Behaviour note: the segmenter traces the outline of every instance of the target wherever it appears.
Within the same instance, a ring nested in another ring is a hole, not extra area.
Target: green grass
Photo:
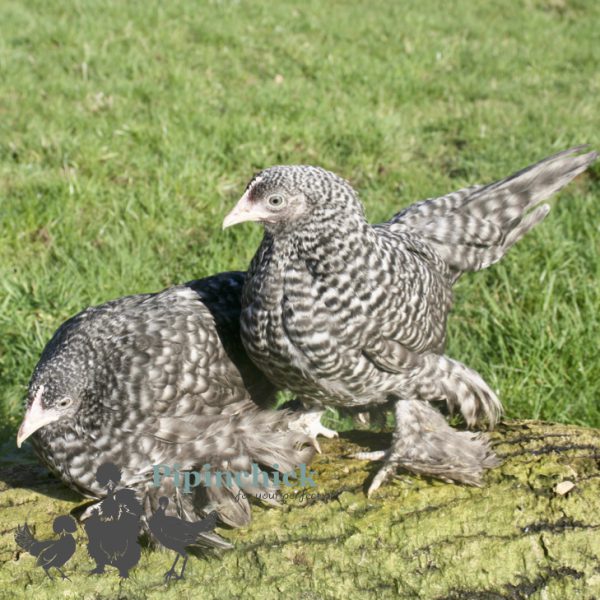
[[[316,163],[349,178],[360,191],[372,221],[382,220],[411,202],[477,182],[487,182],[570,145],[587,142],[600,149],[600,35],[600,4],[594,0],[418,2],[230,2],[63,2],[4,0],[0,5],[0,411],[6,434],[15,434],[29,377],[44,344],[61,321],[84,307],[126,294],[153,290],[218,271],[245,268],[260,240],[260,228],[248,225],[221,232],[221,221],[255,170],[277,163]],[[450,323],[450,354],[477,369],[500,393],[509,416],[533,417],[600,426],[600,301],[599,278],[600,166],[564,190],[549,217],[496,267],[464,278],[456,288],[456,307]]]

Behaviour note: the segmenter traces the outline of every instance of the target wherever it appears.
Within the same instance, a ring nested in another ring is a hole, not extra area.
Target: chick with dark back
[[[176,513],[194,521],[214,509],[222,522],[235,527],[249,523],[252,514],[246,497],[261,493],[249,483],[241,496],[239,487],[197,487],[193,493],[182,493],[173,477],[165,477],[157,488],[153,480],[153,465],[178,463],[180,472],[198,471],[208,464],[212,472],[236,470],[250,472],[253,464],[277,466],[285,473],[312,459],[314,441],[306,432],[295,430],[297,416],[288,411],[267,410],[258,406],[257,397],[267,404],[274,397],[274,388],[246,356],[239,335],[240,297],[245,275],[241,273],[224,273],[156,293],[129,296],[87,309],[62,324],[44,350],[30,382],[26,412],[17,437],[18,445],[30,436],[36,454],[64,482],[86,496],[102,499],[108,492],[94,477],[98,466],[105,462],[118,463],[122,468],[121,485],[134,490],[148,519],[162,494],[173,498]],[[205,536],[206,544],[226,548],[231,545],[212,531]]]

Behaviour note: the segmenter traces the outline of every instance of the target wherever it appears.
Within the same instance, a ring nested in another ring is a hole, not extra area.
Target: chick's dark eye
[[[65,397],[57,401],[57,404],[58,408],[65,408],[70,405],[72,401],[71,398]]]
[[[283,203],[284,201],[282,197],[277,195],[269,197],[268,202],[270,206],[275,207],[279,207],[284,204]]]

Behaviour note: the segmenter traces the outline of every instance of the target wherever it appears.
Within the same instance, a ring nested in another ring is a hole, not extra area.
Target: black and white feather
[[[476,186],[412,205],[376,227],[368,223],[357,194],[345,180],[321,168],[306,166],[280,166],[266,169],[253,178],[240,201],[224,222],[224,226],[250,220],[264,223],[266,233],[250,267],[243,294],[242,339],[251,358],[277,386],[289,388],[308,404],[354,408],[394,405],[397,423],[393,446],[388,452],[361,456],[386,460],[371,487],[372,492],[398,466],[447,479],[479,484],[483,470],[498,463],[484,436],[452,429],[430,403],[445,402],[452,411],[460,411],[469,426],[497,423],[502,411],[500,400],[477,372],[444,354],[446,322],[452,303],[452,286],[463,272],[480,270],[500,260],[505,253],[549,212],[549,206],[541,203],[586,169],[597,156],[595,152],[582,153],[579,147],[554,155],[507,178],[486,186]]]
[[[222,522],[236,527],[250,522],[250,505],[234,482],[233,487],[198,486],[193,494],[185,494],[172,478],[164,478],[160,487],[153,487],[153,465],[178,465],[180,471],[201,471],[206,464],[211,472],[250,472],[253,464],[288,472],[309,461],[315,452],[308,436],[294,427],[299,415],[260,408],[272,400],[275,389],[247,358],[239,337],[240,298],[244,277],[243,273],[225,273],[155,293],[125,297],[84,311],[64,323],[46,346],[30,382],[27,411],[19,433],[19,445],[29,434],[38,457],[63,481],[86,496],[102,498],[106,493],[95,477],[98,465],[112,461],[122,468],[121,485],[135,489],[148,517],[156,508],[160,496],[170,497],[169,513],[194,522],[214,509]],[[247,479],[242,491],[249,496],[264,491],[262,476],[257,486]],[[223,545],[215,534],[207,534],[207,543]]]

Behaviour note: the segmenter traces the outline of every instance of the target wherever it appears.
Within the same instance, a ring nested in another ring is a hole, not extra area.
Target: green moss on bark
[[[253,524],[246,529],[220,532],[234,542],[235,550],[189,561],[186,580],[164,586],[162,577],[174,558],[172,553],[146,549],[129,580],[120,580],[112,569],[101,577],[86,574],[94,565],[86,554],[84,530],[78,532],[78,550],[65,569],[71,580],[50,582],[28,554],[18,552],[13,537],[15,525],[26,521],[34,525],[38,537],[51,537],[52,518],[75,508],[82,501],[39,467],[17,466],[0,469],[0,594],[12,598],[164,598],[327,598],[538,599],[591,598],[600,595],[600,431],[572,426],[523,421],[509,423],[493,434],[498,453],[506,457],[504,465],[487,475],[485,488],[477,489],[401,475],[368,500],[364,490],[377,465],[343,457],[359,448],[377,449],[388,441],[385,435],[362,432],[344,433],[341,439],[323,443],[324,453],[314,462],[316,488],[306,491],[319,497],[291,496],[280,510],[255,506]],[[556,484],[570,480],[576,485],[565,496],[555,492]]]

